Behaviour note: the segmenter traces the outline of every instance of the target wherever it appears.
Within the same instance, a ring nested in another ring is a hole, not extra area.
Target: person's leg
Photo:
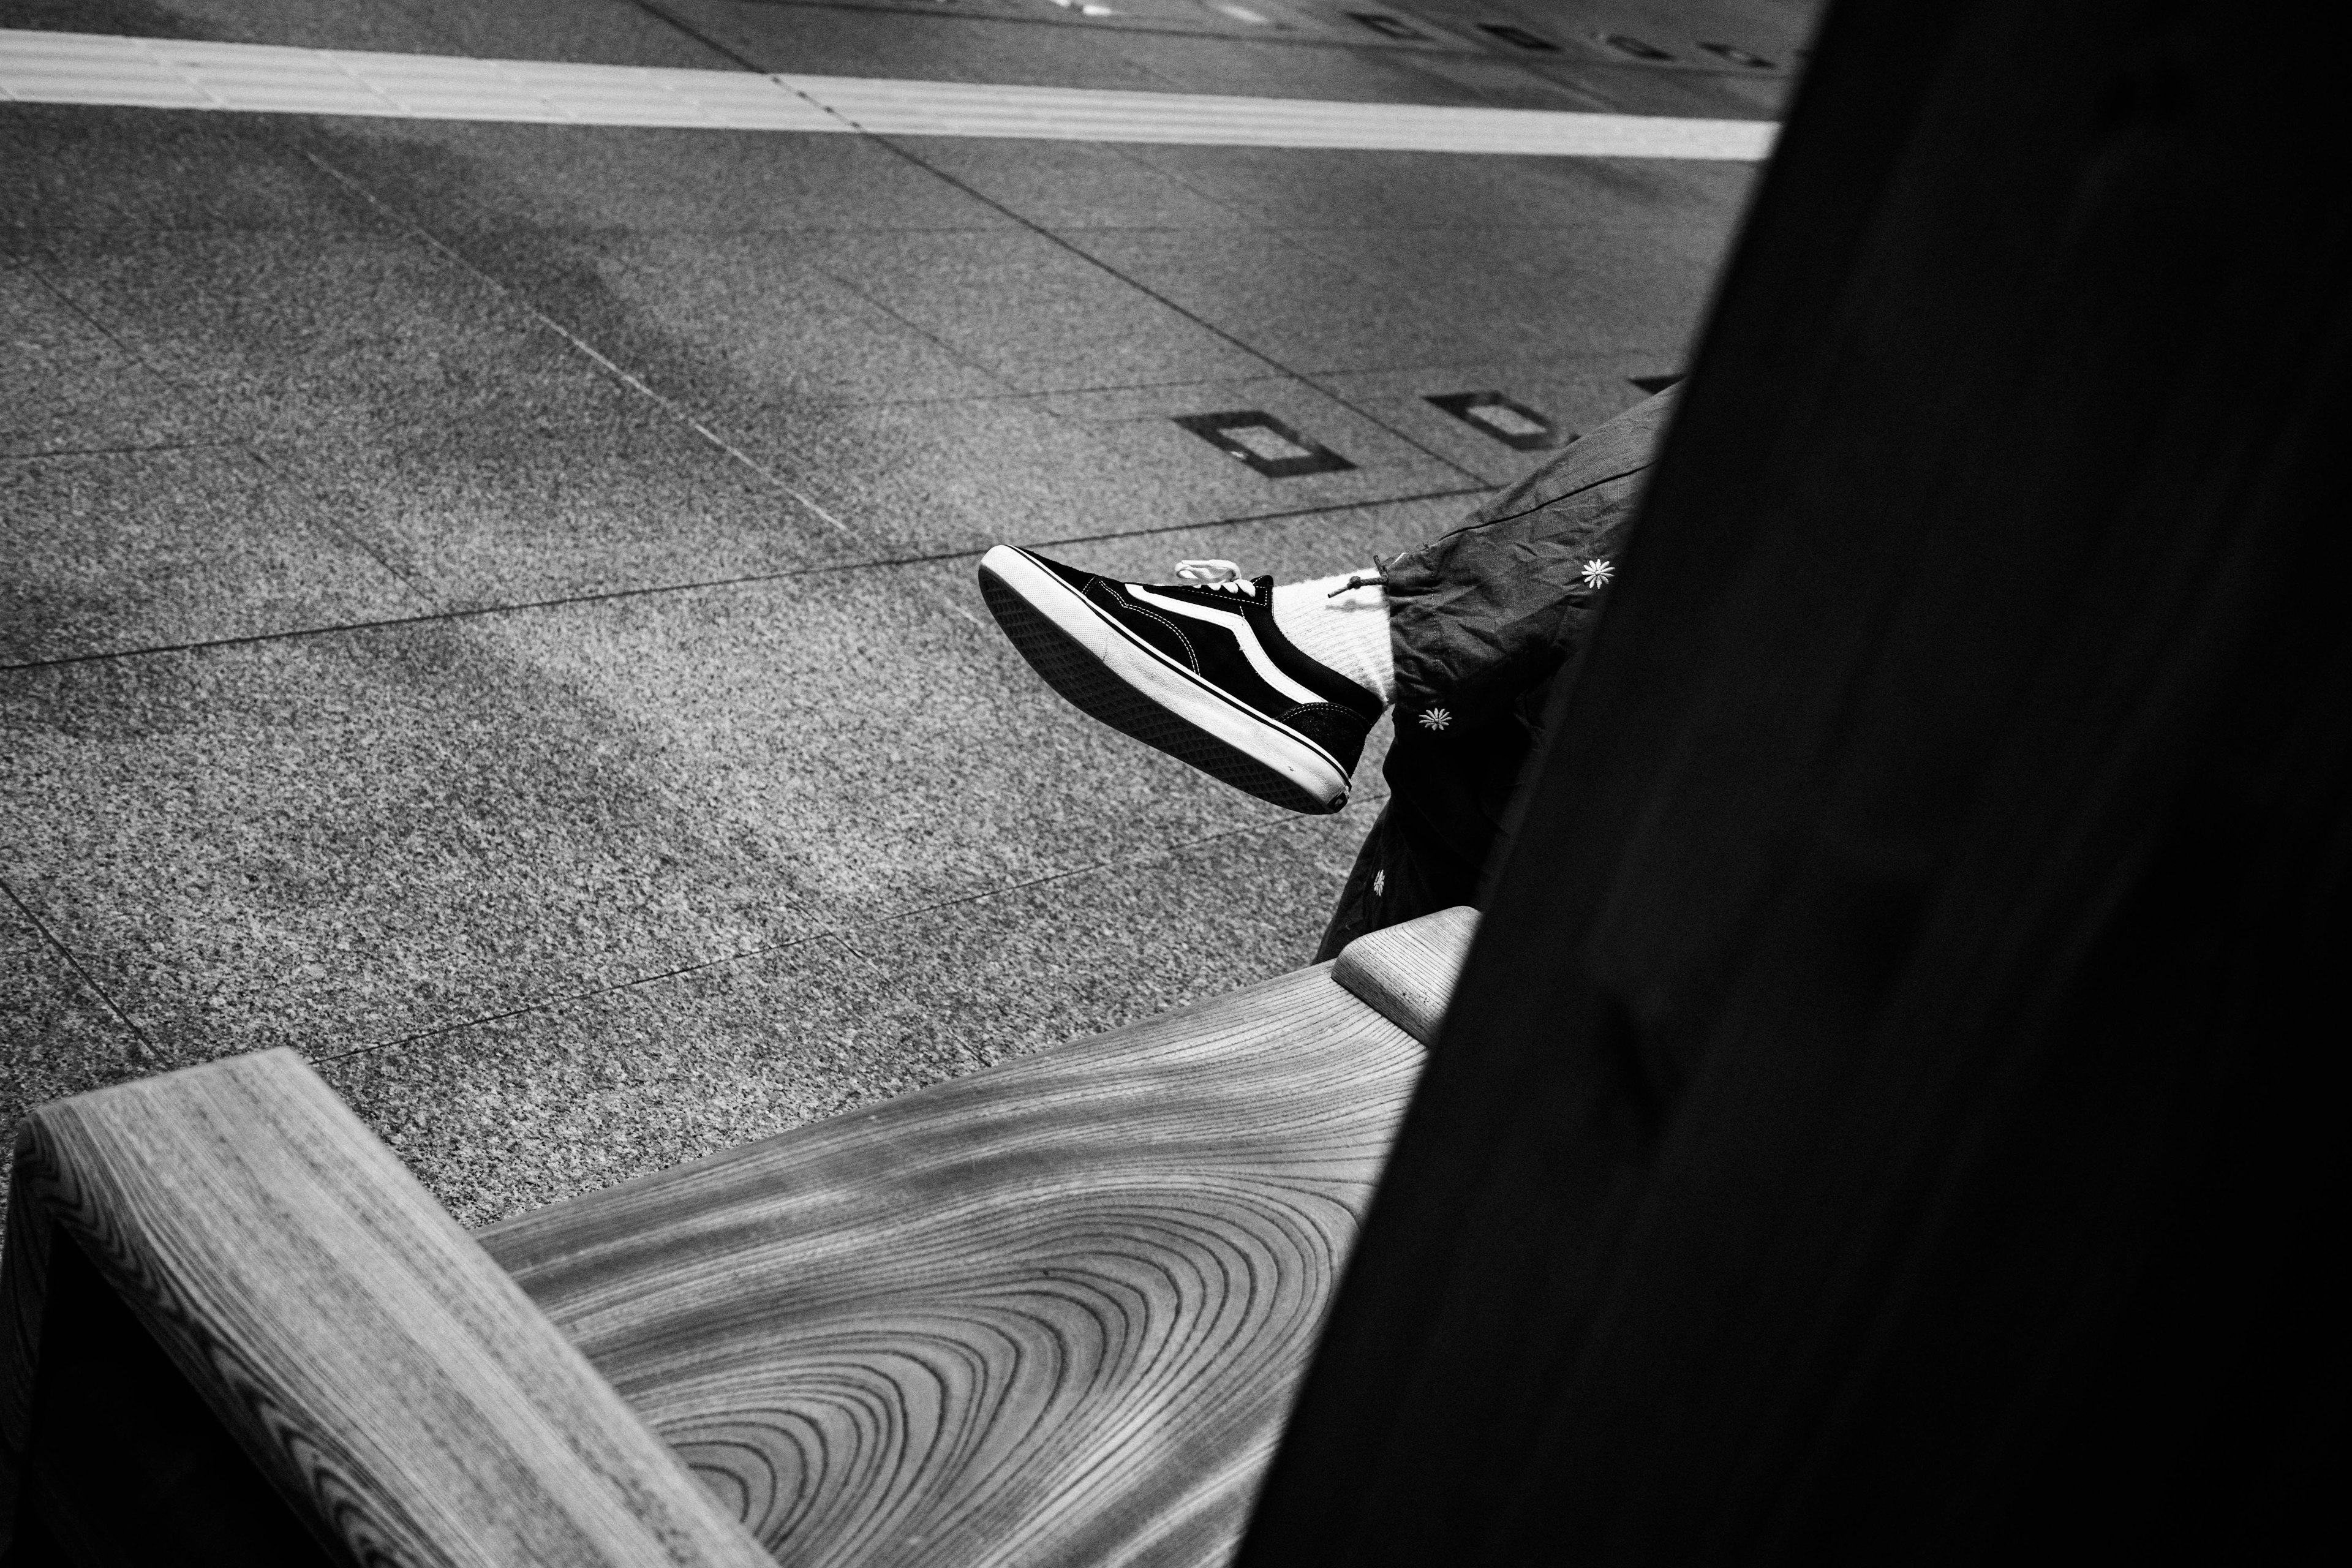
[[[1677,397],[1669,388],[1564,447],[1528,477],[1481,506],[1461,527],[1385,564],[1384,590],[1392,642],[1396,724],[1438,736],[1457,729],[1478,730],[1507,712],[1528,690],[1549,679],[1578,649],[1614,577],[1645,474]]]
[[[1367,567],[1356,572],[1276,586],[1271,594],[1274,621],[1297,650],[1377,696],[1385,705],[1394,691],[1393,649],[1386,603],[1376,568]],[[1241,574],[1230,562],[1179,562],[1179,575]]]
[[[1444,744],[1418,731],[1398,731],[1382,768],[1391,794],[1365,838],[1313,960],[1328,961],[1356,937],[1446,908],[1481,903],[1487,865],[1533,748],[1533,731],[1512,716],[1473,732],[1450,733]]]
[[[1033,551],[1000,544],[982,558],[978,576],[989,610],[1023,656],[1063,697],[1101,721],[1261,798],[1303,813],[1330,813],[1344,806],[1365,738],[1388,701],[1384,611],[1342,608],[1346,590],[1312,613],[1302,634],[1323,658],[1293,643],[1284,623],[1297,625],[1307,597],[1294,586],[1278,594],[1270,575],[1244,581],[1229,563],[1185,563],[1195,581],[1152,584],[1125,582],[1059,563]]]
[[[1367,837],[1318,948],[1317,962],[1328,960],[1357,936],[1483,897],[1485,874],[1524,770],[1532,759],[1553,675],[1575,655],[1615,573],[1642,480],[1675,402],[1671,392],[1654,397],[1569,446],[1518,483],[1479,508],[1460,529],[1387,563],[1382,595],[1391,635],[1395,731],[1383,770],[1391,795]]]
[[[1663,393],[1574,442],[1446,535],[1360,574],[1276,586],[1269,576],[1244,582],[1230,563],[1181,562],[1182,582],[1151,584],[1108,579],[1009,545],[989,551],[978,574],[991,611],[1026,659],[1064,696],[1099,720],[1255,795],[1302,812],[1334,812],[1345,804],[1370,724],[1393,701],[1398,730],[1386,769],[1392,795],[1366,844],[1325,944],[1344,929],[1371,930],[1475,897],[1480,872],[1530,748],[1523,702],[1574,654],[1612,577],[1642,479],[1675,398]]]

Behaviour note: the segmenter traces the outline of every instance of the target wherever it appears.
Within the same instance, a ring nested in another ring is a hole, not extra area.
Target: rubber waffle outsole
[[[1159,706],[1112,674],[1105,665],[996,574],[982,568],[978,574],[988,609],[1018,651],[1056,693],[1093,718],[1255,797],[1303,815],[1328,815],[1346,805],[1346,795],[1327,805],[1285,775]]]

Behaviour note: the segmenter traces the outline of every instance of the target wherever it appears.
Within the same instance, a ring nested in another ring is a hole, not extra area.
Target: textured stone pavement
[[[300,1048],[466,1223],[479,1223],[1297,966],[1307,957],[1380,787],[1333,820],[1288,817],[1121,740],[1054,700],[986,623],[971,575],[978,552],[1006,538],[1137,576],[1203,554],[1293,576],[1336,570],[1428,535],[1534,461],[1431,407],[1426,395],[1494,388],[1581,429],[1640,398],[1627,378],[1677,370],[1758,171],[1749,164],[621,129],[0,104],[0,1119],[58,1095],[249,1048]],[[0,26],[708,68],[1753,118],[1781,111],[1810,6],[1672,0],[1374,5],[1140,0],[1097,19],[1039,0],[845,3],[0,0]],[[1171,423],[1178,414],[1264,408],[1353,460],[1348,472],[1267,480]],[[1390,41],[1348,17],[1364,9],[1417,19],[1428,40]],[[1613,30],[1676,54],[1650,64],[1597,38]],[[1513,25],[1559,44],[1545,53],[1479,29]],[[1774,58],[1767,69],[1703,53],[1709,40]]]

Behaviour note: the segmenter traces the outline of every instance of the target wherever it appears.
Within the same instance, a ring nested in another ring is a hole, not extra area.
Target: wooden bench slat
[[[1202,1563],[1222,1561],[1237,1537],[1423,1055],[1411,1037],[1340,988],[1325,964],[521,1217],[480,1233],[479,1241],[765,1545],[798,1568],[824,1565]]]
[[[1341,985],[1427,1047],[1433,1043],[1477,927],[1478,912],[1471,906],[1457,906],[1404,923],[1366,934],[1347,945],[1335,962],[1334,976]]]
[[[229,1059],[57,1102],[35,1111],[19,1134],[8,1230],[0,1384],[0,1507],[24,1461],[48,1267],[58,1247],[78,1247],[303,1521],[357,1561],[425,1564],[666,1564],[772,1568],[767,1558],[509,1279],[292,1051],[278,1050]]]

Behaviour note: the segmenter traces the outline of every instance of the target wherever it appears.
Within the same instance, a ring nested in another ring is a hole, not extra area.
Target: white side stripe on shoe
[[[1768,121],[943,82],[508,60],[0,28],[0,100],[169,109],[650,127],[1538,155],[1756,161],[1768,156],[1778,127]]]
[[[1329,700],[1294,680],[1275,665],[1259,642],[1244,616],[1237,612],[1224,612],[1189,605],[1155,594],[1139,584],[1124,584],[1129,595],[1165,611],[1216,625],[1231,633],[1242,649],[1254,672],[1270,687],[1301,703],[1322,704]]]

